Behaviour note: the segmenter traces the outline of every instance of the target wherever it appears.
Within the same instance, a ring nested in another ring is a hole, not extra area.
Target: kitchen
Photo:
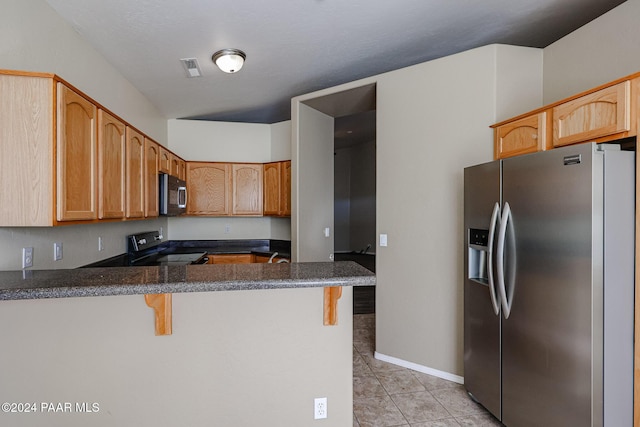
[[[377,135],[379,152],[378,232],[390,235],[388,250],[378,249],[379,330],[379,353],[461,376],[462,332],[461,328],[462,234],[462,167],[492,159],[492,135],[488,125],[555,100],[640,70],[636,49],[640,36],[632,18],[639,14],[637,1],[628,1],[618,8],[542,51],[532,50],[534,73],[545,76],[536,85],[518,88],[524,101],[510,104],[496,96],[492,69],[495,51],[509,48],[489,47],[386,76],[386,84],[378,83],[380,105],[386,105]],[[22,5],[14,1],[2,19],[2,27],[16,36],[2,40],[2,68],[54,71],[131,120],[152,137],[187,159],[197,158],[170,136],[172,127],[181,121],[169,122],[147,101],[106,62],[43,4]],[[137,221],[123,223],[46,229],[1,229],[2,270],[19,268],[20,247],[36,245],[36,259],[43,262],[38,268],[70,268],[100,259],[97,243],[99,235],[105,238],[105,257],[122,252],[124,236],[141,230]],[[249,153],[260,153],[241,161],[281,160],[272,151],[279,149],[278,135],[287,134],[288,122],[277,125],[255,125],[206,123],[211,131],[246,142]],[[284,237],[282,224],[262,219],[243,219],[231,222],[233,238],[253,237],[243,235],[245,229],[259,230],[261,237]],[[210,220],[180,218],[175,221],[196,223],[183,238],[191,238],[203,227],[211,238],[224,238],[224,220],[211,220],[211,224],[200,228],[197,223]],[[38,253],[49,254],[53,241],[64,240],[65,256],[61,263],[48,265],[49,256],[38,258]],[[165,227],[170,239],[180,239],[182,232],[163,219],[145,221],[151,230]],[[456,111],[446,117],[438,116],[437,125],[424,126],[424,116],[441,111]],[[424,205],[426,198],[447,201],[440,211]],[[445,182],[442,188],[412,188],[416,182]],[[436,253],[423,241],[438,241],[445,245]],[[404,86],[398,80],[418,79],[421,84]],[[414,99],[417,89],[434,99]],[[243,135],[259,132],[259,139],[246,141]],[[513,64],[504,62],[501,73],[511,72]],[[79,64],[71,66],[71,52],[83,52],[73,56]],[[483,78],[477,77],[478,68],[488,72]],[[415,331],[411,336],[396,331],[407,329]],[[425,268],[428,272],[429,284],[424,284]],[[210,160],[235,161],[217,156]],[[416,228],[426,224],[439,224],[435,227]],[[397,150],[398,141],[403,141],[403,150]],[[97,76],[106,84],[94,84]],[[224,144],[222,140],[212,140],[211,144]],[[411,187],[411,193],[397,190]],[[404,307],[401,314],[393,307]],[[439,82],[435,88],[430,79]]]

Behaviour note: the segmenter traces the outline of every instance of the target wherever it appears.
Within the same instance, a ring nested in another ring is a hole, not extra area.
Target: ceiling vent
[[[201,71],[198,62],[196,58],[184,58],[180,59],[187,73],[187,77],[191,78],[196,77],[201,77]]]

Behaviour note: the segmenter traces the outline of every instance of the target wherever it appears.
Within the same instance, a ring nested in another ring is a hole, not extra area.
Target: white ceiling
[[[503,43],[543,48],[624,1],[618,0],[265,0],[46,0],[49,4],[157,107],[168,118],[193,118],[214,120],[271,123],[289,119],[291,97],[444,56],[490,43]],[[223,48],[239,48],[247,54],[245,66],[240,72],[230,75],[217,70],[210,59],[213,52]],[[200,78],[188,79],[179,58],[197,57],[204,75]]]

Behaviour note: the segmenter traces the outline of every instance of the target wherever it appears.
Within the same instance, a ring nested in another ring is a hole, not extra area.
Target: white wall
[[[160,143],[166,145],[166,118],[97,52],[86,42],[42,0],[4,0],[0,17],[0,68],[55,73]],[[21,268],[21,248],[31,246],[35,248],[34,269],[57,268],[71,268],[124,252],[125,236],[134,232],[166,226],[166,219],[148,221],[66,226],[45,229],[25,228],[0,228],[0,270],[17,270]],[[53,242],[64,242],[64,260],[53,263]],[[105,251],[98,252],[97,236],[105,237]]]
[[[291,147],[291,125],[289,120],[271,125],[261,124],[171,119],[168,123],[169,148],[187,161],[208,161],[262,163],[290,159]],[[273,239],[290,240],[290,220],[286,218],[256,217],[183,217],[169,219],[169,240],[208,239]]]
[[[640,0],[627,0],[627,1],[544,49],[544,103],[548,104],[630,74],[640,71],[640,56],[637,49],[640,44],[640,26],[637,21],[640,16]]]
[[[142,295],[15,301],[2,301],[0,313],[0,340],[4,349],[0,354],[0,365],[5,367],[0,374],[0,402],[44,402],[97,402],[100,412],[90,414],[72,413],[0,413],[0,426],[48,427],[53,426],[77,427],[148,426],[165,427],[188,426],[273,427],[313,425],[313,398],[328,397],[328,418],[317,425],[343,427],[352,424],[352,288],[344,288],[338,307],[338,326],[323,327],[323,288],[177,294],[173,294],[173,335],[155,337],[153,311],[147,307]]]

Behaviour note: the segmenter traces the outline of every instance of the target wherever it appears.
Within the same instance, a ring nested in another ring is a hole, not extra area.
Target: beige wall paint
[[[171,119],[168,123],[169,148],[184,159],[190,161],[209,161],[263,163],[273,161],[290,159],[291,146],[290,137],[291,122],[287,121],[271,125],[261,124]],[[181,217],[169,219],[169,239],[176,240],[199,239],[274,239],[289,240],[291,235],[290,230],[290,220],[270,217],[245,218],[231,217],[205,218]]]
[[[550,103],[630,74],[640,71],[640,56],[637,49],[640,44],[640,26],[637,21],[640,16],[640,0],[627,0],[627,1],[544,49],[544,104]]]
[[[162,144],[167,145],[167,121],[151,103],[120,74],[95,50],[42,0],[8,0],[3,2],[0,17],[0,26],[2,34],[0,38],[0,68],[55,73]],[[35,247],[34,269],[61,268],[72,268],[125,252],[125,235],[168,225],[165,219],[158,220],[66,226],[54,228],[0,228],[0,270],[19,270],[21,266],[21,247]],[[53,242],[63,242],[64,256],[63,261],[53,262]],[[105,237],[105,249],[102,253],[98,251],[98,236]]]
[[[8,368],[1,373],[0,402],[50,402],[98,402],[100,411],[92,414],[64,413],[0,414],[0,425],[39,427],[60,426],[153,426],[162,427],[191,426],[276,427],[313,425],[313,398],[328,398],[328,419],[320,421],[323,426],[343,427],[352,424],[352,290],[345,287],[339,303],[339,325],[323,327],[323,289],[299,289],[173,294],[173,336],[154,336],[153,311],[147,307],[142,295],[18,301],[2,301],[0,324],[12,326],[0,328],[0,340],[7,351],[0,352],[0,364]]]
[[[294,199],[310,191],[303,179],[309,160],[296,155],[297,145],[303,137],[295,108],[306,100],[336,93],[369,84],[377,84],[377,234],[388,234],[388,247],[376,247],[377,258],[376,349],[378,353],[448,374],[462,375],[462,332],[463,189],[462,176],[464,167],[493,159],[492,131],[489,127],[500,116],[508,116],[511,110],[526,111],[541,104],[541,52],[537,49],[492,45],[298,97],[292,100],[294,171],[298,168],[299,187],[294,188]],[[304,212],[315,213],[312,199],[299,202],[294,217],[292,245],[297,245],[296,230],[304,219]],[[323,184],[307,176],[306,182],[313,182],[312,189]],[[520,85],[527,90],[516,90]]]
[[[2,33],[0,40],[0,68],[55,73],[161,144],[167,145],[166,128],[166,118],[132,85],[95,50],[43,0],[5,0],[2,4],[2,12],[0,16],[0,26]]]

